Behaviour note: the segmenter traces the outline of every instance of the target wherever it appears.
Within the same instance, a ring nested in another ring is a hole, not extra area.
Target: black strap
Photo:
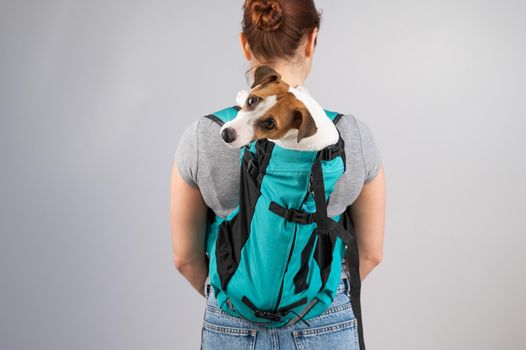
[[[354,241],[354,236],[349,235],[349,232],[339,223],[335,221],[331,218],[328,218],[329,229],[330,233],[340,238],[346,246],[350,246]]]
[[[291,319],[287,322],[286,326],[294,324],[301,320],[302,321],[310,327],[308,323],[304,318],[306,315],[314,306],[316,304],[320,301],[317,297],[314,297],[309,304],[306,305],[302,311],[298,314],[294,313],[296,312],[290,311],[297,315],[296,316],[296,318]]]
[[[348,278],[350,282],[349,297],[351,301],[352,305],[353,311],[357,320],[358,326],[359,348],[365,350],[364,336],[363,331],[363,325],[361,307],[361,278],[359,273],[358,262],[358,257],[357,256],[358,252],[357,248],[353,249],[352,250],[350,246],[346,251],[345,258],[350,267],[350,271],[346,269],[346,273]]]
[[[291,208],[286,208],[273,201],[270,202],[269,208],[271,211],[291,222],[295,222],[301,224],[309,224],[316,221],[317,213],[308,213],[302,210]],[[328,230],[326,231],[321,230],[317,233],[324,233],[330,234],[334,237],[335,236],[339,237],[343,241],[345,245],[349,245],[353,242],[354,238],[341,224],[329,217],[327,219]]]
[[[330,145],[319,151],[321,154],[321,159],[326,160],[331,160],[337,156],[343,154],[344,154],[344,149],[345,143],[343,139],[339,130],[338,128],[337,130],[339,135],[338,140],[335,144],[331,145]]]
[[[313,222],[315,217],[316,213],[309,213],[304,211],[304,210],[292,208],[286,208],[274,201],[271,201],[269,207],[270,210],[276,214],[284,218],[288,221],[304,224],[309,224]]]
[[[252,178],[256,179],[259,173],[259,164],[256,158],[253,154],[248,148],[249,147],[245,146],[246,147],[243,152],[243,160],[248,163],[247,164],[247,171]]]
[[[322,153],[320,152],[312,167],[312,172],[311,181],[314,194],[316,209],[316,215],[314,216],[314,220],[317,224],[316,231],[319,234],[329,234],[335,242],[335,236],[339,237],[348,247],[353,242],[354,238],[340,223],[327,216],[327,202],[325,197],[324,180],[321,162]]]
[[[339,113],[334,117],[333,122],[335,124],[339,123],[338,122],[341,118],[342,116],[343,118],[343,114],[341,113]]]
[[[358,326],[359,345],[360,349],[365,349],[361,304],[361,279],[359,269],[359,253],[357,241],[347,247],[345,254],[345,272],[349,281],[350,287],[348,291],[354,313],[356,317]],[[355,238],[356,234],[353,221],[348,207],[341,217],[343,224]]]
[[[343,162],[344,168],[344,173],[346,170],[346,162],[345,147],[345,143],[343,139],[339,130],[340,129],[337,129],[339,136],[337,143],[333,145],[328,146],[319,152],[323,153],[321,154],[321,158],[328,161],[333,159],[337,156],[341,156]]]
[[[242,300],[247,306],[253,310],[256,317],[268,319],[271,321],[277,322],[281,320],[281,317],[285,316],[289,311],[297,315],[292,309],[293,308],[306,303],[307,301],[307,297],[303,297],[295,302],[280,308],[275,311],[276,312],[263,310],[258,309],[255,305],[247,296],[243,296]]]
[[[319,151],[317,157],[312,166],[311,171],[311,177],[310,179],[312,188],[314,193],[314,197],[316,208],[316,212],[317,214],[315,220],[317,224],[317,229],[321,231],[320,234],[328,230],[328,226],[327,205],[325,197],[324,181],[322,168],[321,163],[321,159],[322,151]]]
[[[261,170],[262,168],[266,168],[270,160],[272,150],[275,144],[271,142],[266,139],[260,139],[255,142],[255,154],[250,151],[250,144],[244,146],[243,153],[243,159],[247,164],[247,170],[250,176],[252,176],[260,185],[266,172]]]
[[[346,252],[346,257],[349,261],[351,266],[349,275],[351,296],[353,310],[357,319],[358,327],[359,343],[360,349],[365,350],[365,345],[364,341],[362,317],[361,313],[360,292],[361,285],[359,271],[358,251],[355,232],[352,224],[348,226],[348,230],[340,223],[335,221],[331,218],[326,217],[323,221],[321,215],[316,216],[318,224],[321,228],[321,232],[327,231],[334,243],[335,238],[334,235],[340,237],[345,244]],[[321,154],[313,165],[312,170],[313,175],[312,179],[317,213],[326,215],[327,204],[325,200],[325,194],[323,184],[323,174],[320,162]]]

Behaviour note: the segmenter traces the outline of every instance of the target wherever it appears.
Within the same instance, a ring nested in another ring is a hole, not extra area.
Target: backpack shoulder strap
[[[205,117],[210,119],[215,122],[221,126],[225,123],[235,118],[238,112],[241,108],[239,106],[235,105],[235,106],[228,107],[205,116]]]
[[[324,110],[329,118],[333,121],[334,124],[336,124],[340,119],[343,115],[344,114],[332,111],[325,109]]]

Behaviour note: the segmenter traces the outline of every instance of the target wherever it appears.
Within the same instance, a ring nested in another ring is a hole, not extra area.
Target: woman
[[[295,349],[359,349],[356,322],[347,322],[355,319],[347,292],[349,285],[344,272],[333,304],[322,314],[308,320],[309,326],[301,322],[277,329],[268,329],[252,324],[246,320],[231,316],[219,309],[212,289],[207,282],[208,268],[204,249],[207,212],[208,206],[218,215],[225,217],[237,207],[239,192],[239,149],[229,148],[219,137],[219,125],[204,117],[193,122],[184,132],[176,150],[172,176],[171,216],[172,220],[174,260],[175,266],[200,294],[207,298],[207,302],[202,331],[202,349]],[[379,152],[372,135],[366,124],[348,113],[340,119],[337,126],[345,142],[346,159],[348,172],[340,179],[331,195],[328,208],[328,215],[332,216],[349,209],[355,226],[359,250],[360,276],[362,281],[382,259],[385,200],[385,180]],[[283,0],[279,1],[247,0],[244,5],[243,28],[240,38],[242,49],[252,68],[264,63],[278,71],[284,81],[293,86],[302,85],[310,71],[317,35],[320,25],[320,15],[312,0]]]

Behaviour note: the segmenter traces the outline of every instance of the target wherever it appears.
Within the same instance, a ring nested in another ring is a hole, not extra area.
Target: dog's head
[[[224,124],[221,129],[221,137],[228,145],[234,148],[240,148],[255,140],[266,138],[273,139],[295,138],[298,143],[304,138],[314,135],[317,131],[317,127],[311,114],[307,108],[290,90],[290,86],[281,79],[281,75],[269,66],[258,66],[254,74],[254,82],[246,96],[239,96],[241,108],[234,119]]]

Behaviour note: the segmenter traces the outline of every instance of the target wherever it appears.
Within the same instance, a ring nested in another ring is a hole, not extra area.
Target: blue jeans
[[[332,303],[322,314],[307,320],[310,326],[300,321],[291,325],[273,329],[254,324],[247,320],[229,315],[220,309],[215,298],[213,289],[208,283],[206,287],[207,301],[205,310],[201,336],[201,350],[208,350],[218,349],[222,350],[253,349],[263,350],[270,349],[293,349],[308,350],[312,349],[349,350],[359,350],[359,343],[357,323],[348,294],[349,281],[345,278],[340,281],[337,293]]]

